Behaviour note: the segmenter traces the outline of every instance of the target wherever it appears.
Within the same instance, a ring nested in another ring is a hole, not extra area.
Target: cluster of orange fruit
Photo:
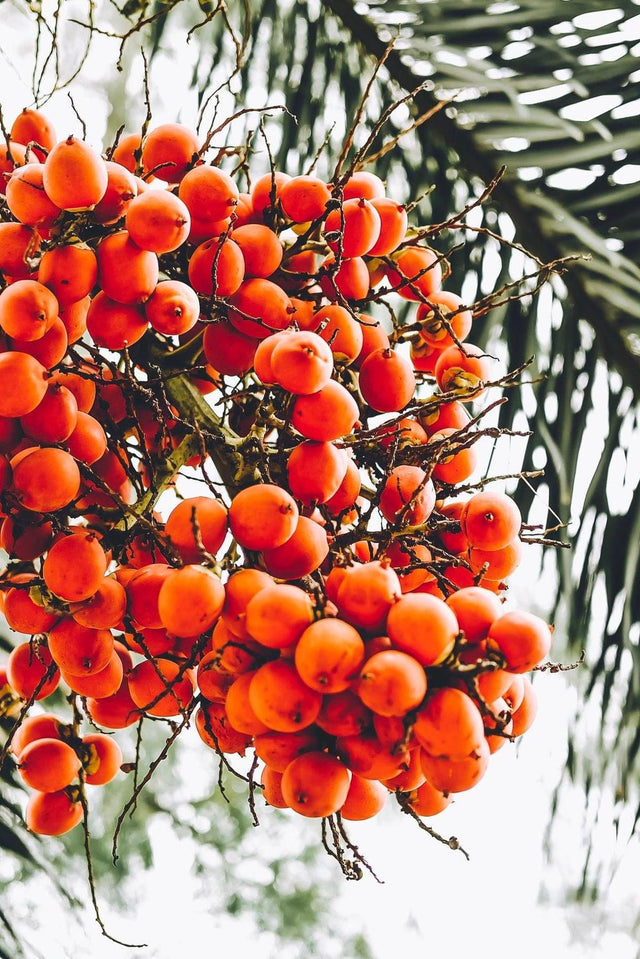
[[[490,753],[526,730],[535,716],[535,694],[526,673],[548,656],[551,630],[539,617],[503,606],[504,581],[520,562],[522,517],[512,500],[502,492],[457,490],[476,471],[479,432],[466,409],[491,382],[491,358],[467,342],[474,311],[442,286],[447,264],[409,225],[406,212],[374,174],[353,170],[329,183],[314,176],[267,173],[242,194],[235,177],[208,163],[196,133],[175,123],[125,137],[104,157],[76,136],[59,141],[44,114],[28,109],[17,117],[0,155],[2,200],[0,230],[0,542],[10,559],[0,578],[4,613],[10,628],[31,638],[16,645],[0,675],[4,705],[19,702],[21,721],[10,743],[24,781],[34,789],[26,819],[37,833],[62,834],[81,820],[83,783],[107,783],[120,767],[121,753],[111,736],[86,735],[35,705],[61,688],[72,692],[94,726],[119,730],[148,717],[191,717],[204,743],[224,755],[256,750],[266,802],[314,817],[368,818],[393,794],[420,816],[432,816],[484,775]],[[163,520],[154,507],[168,484],[180,485],[185,464],[207,483],[208,494],[182,498]],[[219,497],[209,476],[226,437],[229,456],[245,464]],[[208,397],[207,415],[181,406],[170,386],[179,376]],[[380,319],[377,303],[416,304],[411,324]],[[187,455],[180,457],[184,438],[197,436]]]

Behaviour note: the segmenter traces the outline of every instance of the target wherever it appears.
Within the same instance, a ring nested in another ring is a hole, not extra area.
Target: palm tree
[[[480,0],[461,0],[454,8],[440,1],[264,0],[250,4],[232,0],[224,7],[202,0],[129,0],[119,13],[114,3],[91,9],[82,32],[88,47],[100,32],[121,35],[124,74],[133,67],[136,37],[143,37],[153,84],[154,56],[174,52],[190,29],[190,49],[195,49],[192,83],[206,125],[215,106],[215,87],[242,107],[242,91],[258,84],[267,102],[286,107],[272,123],[266,116],[262,124],[277,166],[298,173],[318,157],[319,169],[330,170],[353,120],[370,129],[387,109],[391,117],[375,138],[376,170],[401,192],[409,181],[412,195],[426,193],[419,207],[422,222],[434,226],[435,243],[452,246],[453,235],[446,225],[452,212],[473,203],[475,242],[452,254],[450,285],[472,300],[486,292],[483,282],[500,287],[522,277],[532,262],[550,263],[575,253],[575,261],[545,289],[533,288],[526,299],[508,296],[478,322],[484,343],[504,342],[513,368],[535,355],[532,377],[540,379],[534,395],[526,386],[502,414],[502,426],[528,425],[533,434],[522,463],[522,470],[546,469],[537,497],[546,495],[558,514],[558,538],[574,549],[549,551],[555,591],[549,602],[569,660],[586,648],[587,665],[578,681],[601,714],[601,732],[588,752],[568,748],[566,772],[588,790],[606,781],[620,807],[638,802],[636,764],[640,744],[637,717],[640,706],[640,483],[636,459],[640,381],[640,269],[636,263],[640,235],[634,214],[640,190],[637,72],[638,17],[632,0],[603,4],[602,0],[516,0],[488,5]],[[40,37],[40,100],[47,96],[49,26],[31,3],[28,14]],[[256,114],[239,117],[232,131],[240,144],[242,123],[262,145]],[[521,483],[517,494],[523,509],[537,515],[533,489]],[[385,152],[385,143],[403,132],[404,150]],[[123,104],[113,103],[112,132],[123,122]],[[586,867],[582,893],[592,889],[592,867]],[[481,208],[476,201],[490,183],[493,189]],[[236,65],[230,76],[224,71],[230,54]],[[510,242],[513,232],[530,256]],[[53,82],[64,86],[73,70]],[[13,841],[7,832],[0,845]]]
[[[502,426],[527,425],[533,432],[521,465],[524,472],[545,466],[537,492],[522,482],[516,494],[523,509],[536,516],[536,497],[546,496],[557,513],[560,540],[573,548],[550,550],[543,563],[554,568],[554,585],[546,605],[557,626],[558,654],[577,661],[586,650],[586,666],[576,680],[595,712],[599,731],[586,751],[568,745],[566,774],[589,794],[603,783],[630,835],[640,815],[636,766],[640,747],[637,719],[640,701],[640,473],[636,457],[640,384],[640,265],[636,205],[640,198],[638,60],[640,22],[634,2],[524,0],[486,5],[482,0],[461,0],[454,8],[440,1],[262,0],[245,20],[241,2],[228,7],[236,19],[237,73],[229,82],[230,89],[247,90],[258,70],[265,85],[264,103],[282,103],[288,110],[278,115],[273,150],[276,166],[294,172],[305,169],[317,154],[329,170],[355,117],[370,130],[387,109],[391,117],[372,145],[377,171],[401,191],[408,182],[411,196],[427,193],[419,208],[424,223],[440,224],[499,180],[474,223],[475,241],[452,255],[450,285],[472,299],[486,291],[477,277],[488,274],[487,288],[511,282],[536,261],[546,263],[577,255],[561,277],[524,300],[513,297],[481,318],[484,343],[504,342],[513,369],[535,356],[531,378],[540,378],[534,393],[528,388],[502,410]],[[229,44],[228,25],[214,19],[192,33],[201,47],[194,82],[205,116],[215,70]],[[592,893],[598,870],[588,834],[585,870],[577,895]],[[455,237],[444,229],[431,234],[446,247],[455,245]],[[523,256],[507,242],[513,233],[535,260]],[[400,150],[385,152],[385,145],[405,128]],[[202,22],[201,11],[186,5],[192,26]],[[391,109],[411,93],[411,111]],[[584,717],[575,716],[574,735],[583,735]],[[160,49],[168,34],[157,29],[154,42]],[[146,5],[147,15],[162,12],[160,5]],[[370,73],[384,59],[374,84]]]
[[[635,212],[640,193],[637,63],[640,20],[634,3],[575,2],[570,6],[546,0],[522,0],[507,4],[463,0],[452,9],[449,4],[416,0],[393,3],[328,0],[324,3],[266,1],[252,11],[254,57],[264,35],[269,37],[271,96],[278,91],[306,137],[309,157],[330,134],[323,105],[330,95],[353,118],[369,75],[361,65],[385,58],[370,109],[370,122],[392,102],[415,90],[413,120],[429,116],[404,142],[405,148],[377,161],[390,182],[410,181],[412,195],[432,189],[421,208],[430,223],[440,224],[506,169],[477,223],[473,252],[452,257],[452,287],[464,290],[469,273],[491,272],[498,286],[528,267],[517,262],[512,247],[495,244],[493,233],[515,237],[543,263],[574,253],[580,256],[550,289],[536,291],[527,301],[514,299],[484,317],[485,343],[499,337],[506,345],[513,368],[535,355],[534,374],[541,376],[533,397],[529,390],[504,408],[502,426],[527,423],[534,434],[524,456],[523,471],[544,465],[544,485],[563,525],[561,537],[573,550],[551,550],[557,588],[549,603],[567,659],[588,655],[580,686],[600,715],[599,732],[588,751],[568,747],[566,774],[589,792],[604,783],[618,804],[617,821],[631,807],[629,834],[639,818],[637,763],[639,749],[640,661],[638,654],[640,607],[640,486],[636,459],[640,378],[638,229]],[[286,114],[277,162],[287,168],[296,162],[300,138]],[[586,836],[588,852],[579,895],[592,894],[598,867]],[[517,494],[524,510],[535,504],[531,488],[521,482]],[[292,57],[287,74],[278,69],[285,48]],[[248,81],[249,64],[239,74]]]

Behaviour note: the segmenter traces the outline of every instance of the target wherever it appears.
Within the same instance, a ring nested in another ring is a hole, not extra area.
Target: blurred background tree
[[[256,174],[268,169],[267,141],[277,167],[295,175],[315,162],[319,175],[330,175],[376,62],[385,57],[359,118],[355,147],[383,113],[413,90],[414,96],[392,111],[375,144],[376,170],[401,202],[422,195],[415,217],[433,229],[433,244],[443,251],[453,246],[453,234],[437,227],[480,196],[506,167],[488,201],[466,217],[468,244],[452,250],[450,287],[470,302],[533,271],[534,261],[517,247],[498,242],[496,236],[516,240],[543,263],[575,253],[581,258],[563,275],[525,299],[511,300],[475,321],[481,343],[515,367],[534,355],[535,390],[525,385],[501,411],[501,425],[533,430],[531,441],[509,452],[522,457],[514,469],[546,471],[534,489],[521,482],[515,493],[529,523],[560,527],[559,534],[573,549],[540,551],[534,605],[557,624],[556,658],[577,659],[585,649],[586,665],[574,675],[580,704],[567,745],[565,771],[554,798],[556,811],[576,789],[583,795],[585,855],[568,891],[579,898],[595,898],[612,864],[607,844],[592,845],[599,819],[606,813],[612,836],[630,837],[639,818],[638,772],[640,692],[640,477],[638,395],[640,388],[640,289],[638,203],[640,196],[639,54],[640,15],[636,1],[536,0],[490,3],[462,0],[454,8],[438,0],[325,0],[227,0],[131,0],[120,7],[114,2],[2,3],[3,26],[21,38],[19,63],[8,40],[0,40],[1,52],[31,84],[36,105],[71,93],[73,109],[86,118],[101,102],[109,113],[105,144],[126,121],[127,131],[141,127],[147,110],[142,91],[141,45],[148,61],[149,101],[155,121],[169,120],[170,87],[184,81],[183,96],[205,132],[236,111],[239,115],[215,134],[214,145],[225,152],[249,140]],[[33,852],[15,826],[15,809],[2,806],[0,844],[26,865]],[[322,890],[310,905],[322,912]],[[402,132],[401,150],[387,147]],[[229,847],[222,845],[219,862],[226,863]],[[260,122],[259,109],[273,106]],[[548,844],[553,854],[553,821]],[[231,895],[226,906],[240,908]]]

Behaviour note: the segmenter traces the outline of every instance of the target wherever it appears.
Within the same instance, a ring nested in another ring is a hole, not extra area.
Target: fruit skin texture
[[[437,790],[429,781],[425,781],[422,785],[411,791],[409,795],[409,804],[414,811],[421,817],[430,817],[436,815],[447,807],[451,802],[451,797]]]
[[[159,270],[157,256],[153,251],[140,249],[132,240],[125,229],[102,239],[97,248],[98,276],[103,294],[111,300],[123,305],[141,304],[150,298],[158,284]]]
[[[311,624],[301,635],[296,647],[295,660],[297,670],[304,682],[313,689],[326,693],[336,693],[346,690],[355,676],[364,658],[364,644],[357,630],[338,619],[323,619]]]
[[[403,409],[411,400],[414,395],[416,384],[415,376],[411,364],[391,348],[385,348],[372,351],[361,365],[359,383],[363,399],[377,412],[394,412]]]
[[[92,249],[83,244],[69,244],[65,246],[56,247],[43,254],[38,271],[38,281],[50,289],[55,296],[61,309],[82,299],[91,292],[97,277],[97,260]]]
[[[86,782],[92,785],[103,785],[110,781],[116,776],[122,762],[122,753],[118,744],[113,737],[97,733],[93,733],[83,737],[82,745],[88,756],[84,761]]]
[[[34,650],[29,642],[25,642],[14,648],[7,662],[7,676],[9,684],[16,694],[25,700],[30,698],[41,683],[43,683],[34,699],[38,700],[43,699],[55,690],[59,683],[60,673],[53,665],[52,656],[46,646],[37,646]],[[48,671],[52,672],[50,678],[42,682]]]
[[[10,131],[10,140],[26,146],[30,142],[34,142],[50,152],[57,140],[56,133],[49,119],[39,110],[24,108],[14,121]],[[36,155],[41,156],[40,152],[36,150]]]
[[[71,618],[62,618],[49,633],[49,649],[59,667],[70,674],[88,676],[99,672],[107,666],[113,652],[113,636],[109,630],[98,630],[82,626]]]
[[[511,673],[527,673],[546,658],[550,649],[552,632],[547,623],[539,617],[525,611],[511,611],[500,617],[491,625],[488,636],[489,645],[499,650],[506,658],[506,667]]]
[[[311,597],[303,590],[296,586],[288,584],[272,584],[260,589],[249,601],[246,607],[245,624],[247,632],[260,643],[268,648],[281,649],[296,643],[302,634],[313,621],[313,608]]]
[[[205,568],[197,565],[189,565],[171,572],[164,581],[158,596],[158,610],[163,626],[173,635],[183,637],[196,637],[212,627],[222,610],[224,602],[224,588],[219,578]]]
[[[153,662],[146,660],[138,664],[129,675],[129,689],[133,700],[140,709],[153,716],[175,716],[188,707],[192,698],[195,685],[191,670],[183,671],[182,677],[177,679],[180,668],[173,662],[158,658]]]
[[[142,162],[145,173],[153,172],[158,178],[170,183],[179,183],[193,164],[194,156],[200,148],[200,142],[196,135],[187,127],[176,123],[167,123],[152,128],[146,136],[142,145]]]
[[[133,242],[142,249],[159,254],[170,252],[181,246],[188,236],[190,225],[190,216],[189,211],[183,202],[173,194],[162,191],[149,191],[132,199],[128,207],[125,220],[125,225]]]
[[[58,540],[50,549],[43,567],[44,579],[50,589],[58,596],[70,602],[78,602],[87,599],[93,595],[99,587],[107,567],[107,558],[97,538],[93,534],[80,531]]]
[[[476,642],[485,639],[492,624],[502,613],[501,602],[495,594],[484,588],[472,586],[460,589],[451,594],[446,601],[447,605],[452,609],[467,640],[471,642]]]
[[[263,484],[249,487],[239,492],[234,499],[229,510],[229,521],[231,532],[242,546],[251,550],[272,549],[285,543],[293,534],[296,528],[299,513],[295,501],[286,491],[272,484]]]
[[[37,715],[26,717],[16,731],[11,742],[10,751],[17,758],[28,744],[42,738],[62,739],[62,734],[65,729],[70,729],[51,712]]]
[[[445,756],[433,756],[422,750],[421,757],[422,768],[427,780],[437,790],[446,794],[465,791],[472,788],[486,773],[490,756],[489,746],[485,738],[478,748],[468,755],[457,760],[453,760]]]
[[[427,680],[424,670],[413,657],[398,650],[391,649],[378,652],[369,658],[361,671],[357,690],[364,703],[377,714],[385,716],[403,716],[410,710],[419,706],[427,692]]]
[[[435,366],[435,374],[439,387],[443,392],[460,391],[460,402],[466,402],[476,398],[482,393],[484,384],[490,378],[491,364],[490,358],[478,347],[473,344],[466,342],[463,349],[456,345],[446,348],[440,353]]]
[[[283,775],[281,784],[283,797],[289,807],[308,818],[321,818],[329,816],[338,811],[347,799],[351,779],[351,775],[345,766],[336,758],[326,753],[318,752],[308,752],[294,759],[287,767]]]
[[[165,525],[165,532],[186,563],[196,563],[201,560],[202,555],[195,538],[194,525],[198,526],[203,547],[209,553],[215,555],[222,545],[227,531],[227,510],[219,500],[208,497],[201,496],[184,499],[174,508]]]
[[[49,153],[44,165],[43,178],[44,188],[48,196],[60,209],[75,212],[92,209],[102,198],[107,189],[108,177],[106,166],[100,155],[87,144],[71,136],[65,140],[58,142]]]
[[[14,469],[13,484],[22,505],[26,509],[41,512],[53,512],[67,506],[77,495],[80,488],[81,476],[75,460],[63,450],[51,447],[36,449],[20,461]]]
[[[417,717],[414,729],[415,734],[422,747],[432,756],[443,756],[452,761],[462,760],[471,753],[478,750],[485,741],[483,720],[479,710],[471,698],[460,690],[453,688],[445,687],[430,694]]]
[[[145,304],[145,316],[156,331],[168,335],[178,335],[186,332],[194,326],[198,319],[200,308],[199,298],[191,287],[180,281],[164,280],[159,283],[150,297]]]
[[[275,577],[289,580],[304,577],[320,567],[329,552],[329,546],[324,528],[309,517],[300,516],[295,530],[290,538],[283,544],[273,549],[264,550],[263,555],[264,562],[268,572]]]
[[[380,497],[380,510],[389,523],[419,525],[425,522],[433,511],[436,500],[435,488],[431,480],[427,478],[425,471],[419,467],[409,466],[398,466],[392,470],[385,484]]]
[[[83,814],[81,802],[72,802],[65,790],[49,793],[35,792],[30,796],[25,813],[26,826],[33,832],[42,835],[58,836],[68,832],[82,820]]]
[[[214,279],[216,296],[231,296],[238,290],[243,280],[245,271],[244,258],[239,246],[230,238],[213,237],[198,246],[190,258],[188,270],[189,281],[194,290],[205,295],[211,295],[214,291]]]
[[[43,792],[56,792],[68,786],[76,776],[81,764],[77,755],[69,745],[58,739],[50,738],[44,738],[35,741],[26,746],[21,752],[19,762],[20,773],[25,782],[31,787]]]
[[[513,737],[522,735],[533,723],[537,714],[537,695],[533,686],[528,677],[523,676],[523,695],[517,707],[511,706],[513,708],[512,719],[512,733]],[[509,695],[508,691],[505,695]]]
[[[332,210],[328,215],[325,222],[325,235],[329,237],[336,232],[341,234],[340,239],[329,239],[328,244],[335,254],[340,250],[344,258],[350,258],[364,256],[379,238],[381,223],[380,217],[376,209],[367,200],[355,198],[345,200],[340,210]]]
[[[293,178],[283,185],[279,193],[281,202],[285,215],[294,222],[302,223],[316,219],[323,214],[326,204],[330,198],[330,192],[326,184],[318,178],[306,175],[302,175]]]
[[[19,351],[0,353],[0,379],[3,385],[0,395],[0,416],[11,418],[27,414],[37,407],[43,398],[47,390],[46,369],[39,361],[30,355]]]
[[[315,394],[329,383],[333,367],[333,357],[330,347],[318,334],[310,331],[299,331],[281,339],[273,349],[270,364],[275,382],[293,394],[300,395]]]
[[[471,498],[463,514],[462,521],[463,529],[471,547],[489,550],[503,549],[518,535],[521,524],[521,514],[515,503],[505,494],[492,491],[479,492]]]
[[[336,601],[342,617],[356,627],[375,632],[383,629],[388,614],[393,605],[402,595],[400,583],[396,573],[388,564],[375,560],[369,563],[351,567],[346,571],[346,575],[338,587]]]
[[[43,284],[36,280],[24,279],[11,284],[0,293],[0,325],[6,334],[13,338],[29,342],[41,339],[51,326],[58,313],[59,304],[53,293]]]
[[[320,745],[320,737],[317,731],[310,729],[292,733],[280,733],[272,731],[254,737],[254,744],[256,752],[260,759],[272,769],[280,773],[284,772],[291,761],[302,753],[317,750]]]
[[[299,676],[294,666],[281,659],[263,665],[255,673],[249,691],[250,704],[256,715],[266,726],[278,732],[295,732],[311,725],[318,716],[322,703],[322,695],[305,684]]]
[[[348,462],[347,454],[330,443],[319,443],[312,441],[306,441],[296,446],[288,458],[287,467],[289,486],[295,498],[307,504],[324,503],[336,493],[346,473]]]
[[[333,380],[329,380],[324,387],[309,395],[300,395],[293,406],[292,415],[292,424],[300,433],[308,439],[320,441],[334,441],[350,433],[357,422],[359,414],[358,406],[353,398],[341,384]]]
[[[392,286],[397,289],[400,296],[412,300],[420,300],[421,296],[428,297],[440,289],[442,278],[442,268],[434,251],[425,247],[409,246],[404,248],[397,254],[393,258],[398,269],[391,269],[388,273],[388,279]],[[406,279],[408,283],[402,283]]]
[[[373,780],[367,780],[353,774],[346,800],[340,810],[342,818],[351,821],[359,821],[371,818],[383,809],[390,794],[383,784]]]
[[[391,609],[387,621],[387,632],[395,647],[411,655],[423,666],[432,666],[441,663],[449,654],[453,648],[459,628],[455,615],[449,607],[439,598],[422,593],[403,595]]]

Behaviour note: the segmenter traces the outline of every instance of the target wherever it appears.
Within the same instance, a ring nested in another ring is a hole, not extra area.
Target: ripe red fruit
[[[165,533],[186,563],[196,563],[202,559],[202,553],[196,538],[197,534],[204,550],[213,555],[218,552],[226,536],[228,519],[227,509],[220,500],[209,497],[200,496],[183,499],[173,510],[169,516],[165,525]]]
[[[79,757],[69,744],[55,738],[42,738],[30,743],[21,751],[18,764],[21,777],[30,788],[49,793],[59,791],[70,785],[76,777],[81,765]]]
[[[411,400],[415,392],[416,380],[411,364],[395,351],[389,348],[381,348],[370,353],[360,367],[359,386],[364,400],[377,412],[394,412],[403,409]]]
[[[93,532],[79,530],[57,540],[49,550],[43,566],[43,577],[49,589],[57,596],[70,602],[78,602],[87,599],[94,594],[99,587],[107,567],[107,558],[99,540]]]
[[[441,288],[442,272],[441,262],[435,252],[427,247],[407,246],[392,257],[396,268],[388,271],[388,279],[393,289],[397,289],[398,293],[406,299],[415,300],[427,299]]]
[[[322,443],[306,440],[293,449],[287,460],[287,474],[290,489],[295,498],[307,504],[316,503],[324,503],[336,493],[347,471],[348,459],[346,452],[327,442]]]
[[[280,579],[295,580],[309,575],[321,566],[329,551],[329,546],[324,528],[309,517],[300,516],[293,534],[280,546],[263,551],[263,558],[267,571],[273,576]]]
[[[191,169],[182,177],[178,190],[178,196],[188,208],[192,216],[197,216],[204,220],[213,221],[220,221],[229,216],[235,209],[239,196],[238,189],[233,180],[228,174],[218,168],[202,164]]]
[[[417,526],[425,522],[434,509],[436,498],[434,486],[424,470],[419,467],[409,466],[398,466],[391,471],[384,485],[380,498],[380,510],[389,523],[394,524]]]
[[[512,611],[503,614],[492,623],[487,637],[489,645],[504,655],[506,662],[506,667],[510,672],[525,673],[532,669],[548,656],[551,644],[552,631],[548,624],[538,616],[525,611]]]
[[[436,665],[444,661],[452,650],[459,631],[459,626],[455,615],[443,600],[425,593],[410,593],[402,596],[390,609],[386,625],[388,635],[395,647],[411,655],[424,666]]]
[[[297,525],[299,512],[295,502],[288,492],[273,484],[259,484],[240,491],[235,497],[229,510],[229,523],[232,534],[243,547],[252,550],[272,549],[285,543],[293,534]]]
[[[20,697],[26,700],[33,697],[36,701],[47,697],[57,688],[60,678],[60,674],[47,646],[37,643],[24,642],[13,649],[6,664],[7,680],[13,691]]]
[[[390,649],[378,652],[369,658],[361,670],[357,687],[358,694],[364,703],[377,714],[385,716],[403,716],[420,705],[427,691],[427,678],[424,670],[415,658],[399,650]]]
[[[271,355],[270,364],[274,381],[292,394],[315,394],[329,383],[333,369],[333,356],[330,348],[320,336],[310,331],[301,331],[282,338],[275,346]]]
[[[456,345],[448,347],[441,352],[435,365],[435,374],[438,385],[443,392],[457,391],[462,402],[477,398],[483,390],[484,384],[490,379],[491,365],[491,358],[484,353],[480,348],[470,343],[464,343],[463,348]]]
[[[259,720],[271,729],[280,732],[295,732],[310,726],[318,716],[322,703],[322,694],[306,685],[300,677],[294,665],[282,659],[264,663],[254,674],[249,691],[249,698],[251,706]]]
[[[199,565],[188,565],[179,569],[171,570],[165,579],[158,594],[158,611],[163,627],[173,635],[181,637],[196,637],[212,627],[220,614],[224,603],[224,588],[219,578],[209,570]]]
[[[402,595],[400,584],[397,575],[388,562],[374,560],[365,564],[355,565],[347,569],[337,591],[336,602],[343,618],[356,627],[371,631],[383,630],[390,610]]]
[[[43,178],[43,185],[47,195],[59,209],[74,212],[92,209],[102,198],[107,189],[108,178],[105,162],[99,154],[85,142],[70,136],[65,140],[60,141],[53,146],[44,163]]]
[[[278,649],[290,646],[297,642],[303,632],[313,622],[313,607],[311,597],[302,589],[294,585],[273,583],[258,590],[246,605],[245,626],[248,634],[263,645],[272,648]]]
[[[71,455],[63,450],[53,447],[32,450],[13,467],[13,488],[23,508],[38,512],[54,512],[68,506],[79,493],[81,478],[79,468]]]
[[[480,750],[485,741],[484,736],[484,724],[480,711],[471,698],[459,689],[444,687],[430,693],[423,707],[419,710],[414,727],[414,733],[420,744],[433,757],[443,756],[452,761],[462,760],[472,752]]]
[[[113,737],[98,733],[91,733],[82,738],[83,765],[85,770],[85,776],[86,782],[92,785],[103,785],[111,781],[117,774],[122,763],[122,753],[120,747]]]
[[[310,395],[303,395],[298,397],[293,407],[291,419],[295,428],[306,438],[321,441],[334,441],[352,432],[358,419],[359,411],[356,402],[343,385],[334,380],[329,380],[325,386]]]
[[[153,662],[147,659],[135,666],[128,675],[128,685],[131,698],[139,709],[149,715],[167,717],[178,715],[188,707],[193,697],[195,684],[192,670],[181,668],[175,663],[163,658],[157,658]]]
[[[47,151],[51,150],[57,141],[57,137],[51,121],[40,111],[28,108],[24,108],[14,121],[10,131],[10,140],[25,145],[32,143],[37,144]],[[38,157],[42,155],[36,150]]]
[[[338,811],[344,804],[347,798],[351,779],[351,775],[346,767],[335,757],[323,752],[308,752],[292,760],[283,774],[281,786],[283,796],[288,806],[306,817],[315,818],[324,818]]]
[[[290,178],[279,190],[279,196],[284,214],[293,222],[300,223],[317,219],[323,215],[326,205],[330,198],[330,191],[326,184],[316,177],[305,175]]]
[[[325,222],[324,233],[329,246],[335,254],[341,253],[344,258],[360,257],[367,253],[375,243],[380,235],[381,223],[380,217],[374,206],[365,199],[355,197],[345,200],[340,209],[332,210],[327,216]]]
[[[167,123],[152,128],[145,137],[142,146],[142,165],[146,174],[152,173],[160,179],[170,183],[179,183],[194,164],[197,153],[200,147],[200,141],[196,134],[187,127],[176,123]]]
[[[509,496],[498,491],[484,491],[475,494],[468,502],[462,516],[462,526],[470,547],[486,550],[502,549],[515,539],[520,530],[522,520],[519,508]]]
[[[317,621],[306,628],[298,640],[295,651],[295,663],[298,673],[305,683],[312,688],[324,693],[337,693],[347,689],[355,677],[364,657],[364,644],[360,635],[354,627],[338,619],[328,618]]]
[[[58,836],[70,831],[82,820],[83,812],[81,803],[70,798],[65,789],[60,791],[47,793],[35,792],[30,796],[25,813],[25,819],[27,826],[32,832],[42,835]]]
[[[0,294],[0,325],[6,334],[15,339],[30,342],[42,338],[51,326],[58,313],[58,302],[52,291],[36,280],[26,279],[17,281],[4,289]]]

